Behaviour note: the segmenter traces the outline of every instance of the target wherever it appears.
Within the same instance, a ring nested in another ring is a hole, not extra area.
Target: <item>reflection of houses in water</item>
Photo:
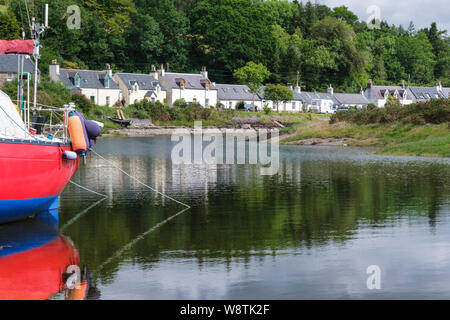
[[[241,165],[231,164],[173,164],[169,158],[132,157],[109,155],[106,158],[132,176],[160,192],[166,194],[178,194],[201,195],[206,196],[218,186],[223,185],[232,186],[237,184],[250,187],[263,181],[264,177],[261,173],[259,164],[255,165],[245,164]],[[111,164],[95,156],[87,158],[86,170],[80,170],[80,182],[83,186],[107,195],[110,203],[119,195],[125,193],[135,193],[143,190],[148,191],[145,186],[121,172]],[[294,184],[300,184],[302,172],[299,159],[290,157],[280,160],[278,174],[273,177],[280,181],[288,181]],[[151,197],[164,201],[158,194],[152,193]]]

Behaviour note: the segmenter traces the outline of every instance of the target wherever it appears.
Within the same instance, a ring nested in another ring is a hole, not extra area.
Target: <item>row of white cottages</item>
[[[83,94],[95,104],[111,106],[126,106],[145,99],[155,102],[159,101],[172,106],[177,99],[183,99],[187,102],[197,103],[204,107],[215,106],[219,103],[225,108],[235,109],[239,103],[243,102],[248,105],[254,104],[259,111],[266,105],[275,110],[277,106],[271,101],[265,99],[263,86],[258,94],[253,94],[246,85],[224,84],[217,84],[210,81],[205,66],[199,74],[166,72],[162,66],[158,71],[153,65],[152,70],[149,74],[124,73],[118,72],[114,74],[108,65],[105,71],[98,71],[74,69],[62,69],[54,60],[50,66],[50,77],[55,81],[60,81],[72,91]],[[405,105],[418,101],[423,101],[436,98],[448,98],[450,88],[444,88],[439,84],[435,87],[378,86],[373,85],[370,81],[365,90],[361,89],[360,93],[335,93],[330,84],[327,92],[304,92],[299,86],[291,87],[294,100],[280,103],[278,107],[279,111],[285,111],[298,112],[308,110],[319,112],[331,112],[339,106],[349,106],[364,107],[371,103],[383,108],[389,96],[393,96]]]

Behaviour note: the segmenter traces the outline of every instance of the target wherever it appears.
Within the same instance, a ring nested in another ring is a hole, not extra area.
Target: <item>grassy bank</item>
[[[389,105],[385,108],[378,108],[370,110],[363,110],[348,112],[341,112],[332,116],[329,122],[321,121],[313,121],[309,123],[299,125],[292,129],[290,137],[280,140],[285,144],[303,144],[309,139],[319,139],[307,142],[311,144],[319,144],[331,141],[341,140],[339,144],[351,146],[376,146],[380,147],[375,153],[382,154],[450,157],[450,102],[447,98],[422,103],[418,103],[407,106]]]

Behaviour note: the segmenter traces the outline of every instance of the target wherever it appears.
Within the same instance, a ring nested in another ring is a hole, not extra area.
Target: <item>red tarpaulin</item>
[[[33,52],[33,40],[0,40],[0,54],[9,54],[13,53],[22,54],[32,54]]]

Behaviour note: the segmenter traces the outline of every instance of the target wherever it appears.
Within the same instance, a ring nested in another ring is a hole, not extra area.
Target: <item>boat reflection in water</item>
[[[54,298],[55,294],[60,293],[64,298],[77,300],[86,299],[89,288],[88,274],[86,268],[80,271],[80,265],[79,253],[70,239],[62,235],[53,220],[44,215],[37,219],[29,219],[19,222],[0,225],[0,300],[33,300]]]

